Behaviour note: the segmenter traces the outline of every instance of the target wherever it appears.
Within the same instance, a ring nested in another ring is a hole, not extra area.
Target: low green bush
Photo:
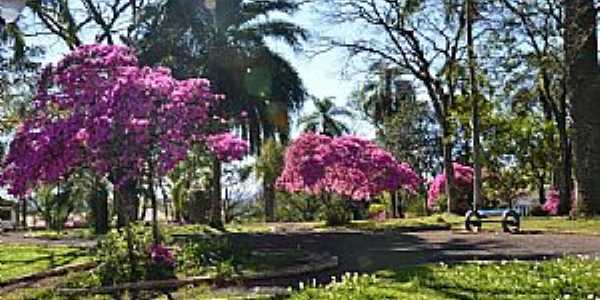
[[[351,213],[348,209],[347,205],[343,200],[336,196],[332,196],[331,199],[324,209],[324,216],[327,226],[341,226],[349,224],[351,220]]]
[[[237,272],[237,268],[246,261],[248,260],[251,255],[250,248],[232,244],[229,239],[220,237],[213,237],[210,239],[194,239],[189,241],[184,244],[178,257],[178,267],[180,271],[188,275],[213,274],[220,278],[230,278],[233,274]]]
[[[162,245],[154,245],[152,236],[150,227],[137,226],[132,226],[132,236],[133,246],[130,253],[127,243],[127,233],[123,230],[112,230],[99,244],[96,259],[98,263],[97,274],[101,285],[106,286],[118,284],[126,282],[133,282],[143,280],[155,280],[166,279],[175,277],[175,259],[171,250]]]

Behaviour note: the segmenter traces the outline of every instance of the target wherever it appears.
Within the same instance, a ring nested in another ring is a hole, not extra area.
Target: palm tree
[[[328,97],[321,99],[313,98],[313,102],[316,108],[315,112],[302,116],[299,121],[299,124],[303,127],[303,131],[309,131],[330,136],[340,136],[345,133],[349,133],[350,129],[341,121],[337,119],[340,117],[352,117],[353,115],[351,111],[343,107],[337,106],[335,105],[333,97]]]
[[[394,115],[399,109],[400,100],[405,99],[413,99],[415,96],[415,92],[410,81],[403,80],[399,77],[406,73],[401,68],[389,66],[382,62],[379,62],[374,64],[369,68],[371,72],[376,73],[377,77],[367,81],[356,95],[359,108],[375,126],[379,126],[383,125],[385,118]]]
[[[250,142],[253,152],[258,152],[263,139],[278,136],[283,140],[287,140],[289,129],[289,113],[300,109],[306,97],[305,89],[298,74],[288,61],[270,49],[265,42],[267,38],[279,41],[296,49],[300,49],[301,44],[307,37],[307,30],[292,23],[273,17],[278,14],[291,14],[299,10],[299,5],[290,0],[265,1],[259,0],[244,1],[240,0],[167,0],[158,4],[148,5],[142,15],[140,35],[137,45],[140,50],[143,63],[153,65],[158,64],[170,66],[176,77],[204,76],[211,80],[214,89],[228,98],[217,111],[226,118],[236,117],[242,113],[247,116],[241,127],[244,137]]]
[[[292,23],[271,16],[279,14],[291,14],[299,10],[299,5],[290,0],[265,1],[259,0],[203,0],[167,0],[157,4],[148,5],[142,14],[137,45],[143,63],[153,65],[159,64],[171,67],[176,77],[204,76],[211,80],[215,91],[225,95],[230,100],[221,102],[215,112],[228,120],[245,114],[244,121],[239,125],[243,137],[249,141],[253,152],[259,152],[263,140],[277,136],[284,142],[289,138],[289,113],[300,109],[307,95],[299,75],[290,63],[269,48],[266,43],[267,38],[278,40],[296,49],[300,48],[301,44],[307,37],[306,30]],[[212,208],[211,223],[221,228],[221,208],[220,166],[214,160],[212,187]]]

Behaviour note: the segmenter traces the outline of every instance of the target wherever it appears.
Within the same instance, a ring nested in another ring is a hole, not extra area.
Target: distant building
[[[531,210],[534,206],[539,205],[539,200],[537,194],[533,193],[529,191],[521,191],[516,197],[514,202],[513,209],[518,212],[522,216],[526,216],[530,215]]]
[[[12,229],[16,227],[17,223],[17,202],[10,201],[0,198],[0,230]]]

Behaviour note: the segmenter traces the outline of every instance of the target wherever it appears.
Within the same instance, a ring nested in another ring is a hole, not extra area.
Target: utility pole
[[[474,170],[473,193],[473,210],[477,210],[482,201],[481,195],[482,183],[481,160],[480,130],[479,109],[479,99],[477,91],[477,84],[475,70],[475,56],[473,35],[474,11],[475,6],[474,3],[475,0],[466,0],[466,16],[468,57],[469,71],[470,92],[469,97],[472,104],[472,125],[473,129],[472,133]]]

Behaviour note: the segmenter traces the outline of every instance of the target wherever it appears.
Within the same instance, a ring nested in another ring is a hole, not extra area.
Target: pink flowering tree
[[[327,201],[327,195],[333,193],[348,199],[357,200],[365,200],[376,196],[385,191],[394,191],[401,188],[414,192],[421,180],[417,174],[406,164],[397,162],[391,154],[372,142],[355,136],[346,136],[335,138],[312,133],[305,133],[292,142],[286,152],[283,170],[276,184],[278,188],[292,193],[297,192],[304,192],[314,195],[320,195],[323,200]]]
[[[469,201],[471,194],[473,183],[473,170],[471,167],[462,165],[458,163],[453,163],[455,185],[459,193],[457,208],[462,212],[467,210],[470,204]],[[446,181],[446,177],[443,172],[441,174],[437,175],[431,183],[428,193],[427,205],[429,209],[442,211],[444,210],[440,208],[442,196],[445,192]]]
[[[209,125],[212,118],[211,107],[223,98],[211,93],[209,80],[197,78],[185,80],[178,80],[172,77],[169,69],[144,67],[139,66],[137,58],[131,50],[125,47],[108,45],[87,45],[79,48],[67,55],[57,64],[45,68],[39,81],[33,112],[18,128],[5,159],[0,181],[9,188],[9,192],[16,196],[25,196],[39,184],[53,184],[67,179],[76,170],[83,168],[89,170],[99,177],[108,179],[115,188],[114,195],[121,212],[133,212],[136,185],[147,179],[153,197],[153,178],[164,176],[188,155],[189,149],[195,144],[203,144],[212,140],[221,140],[207,135]],[[240,157],[241,147],[234,147],[231,153],[224,152],[217,155],[225,158]],[[125,225],[129,223],[130,213],[125,213],[121,216]]]

